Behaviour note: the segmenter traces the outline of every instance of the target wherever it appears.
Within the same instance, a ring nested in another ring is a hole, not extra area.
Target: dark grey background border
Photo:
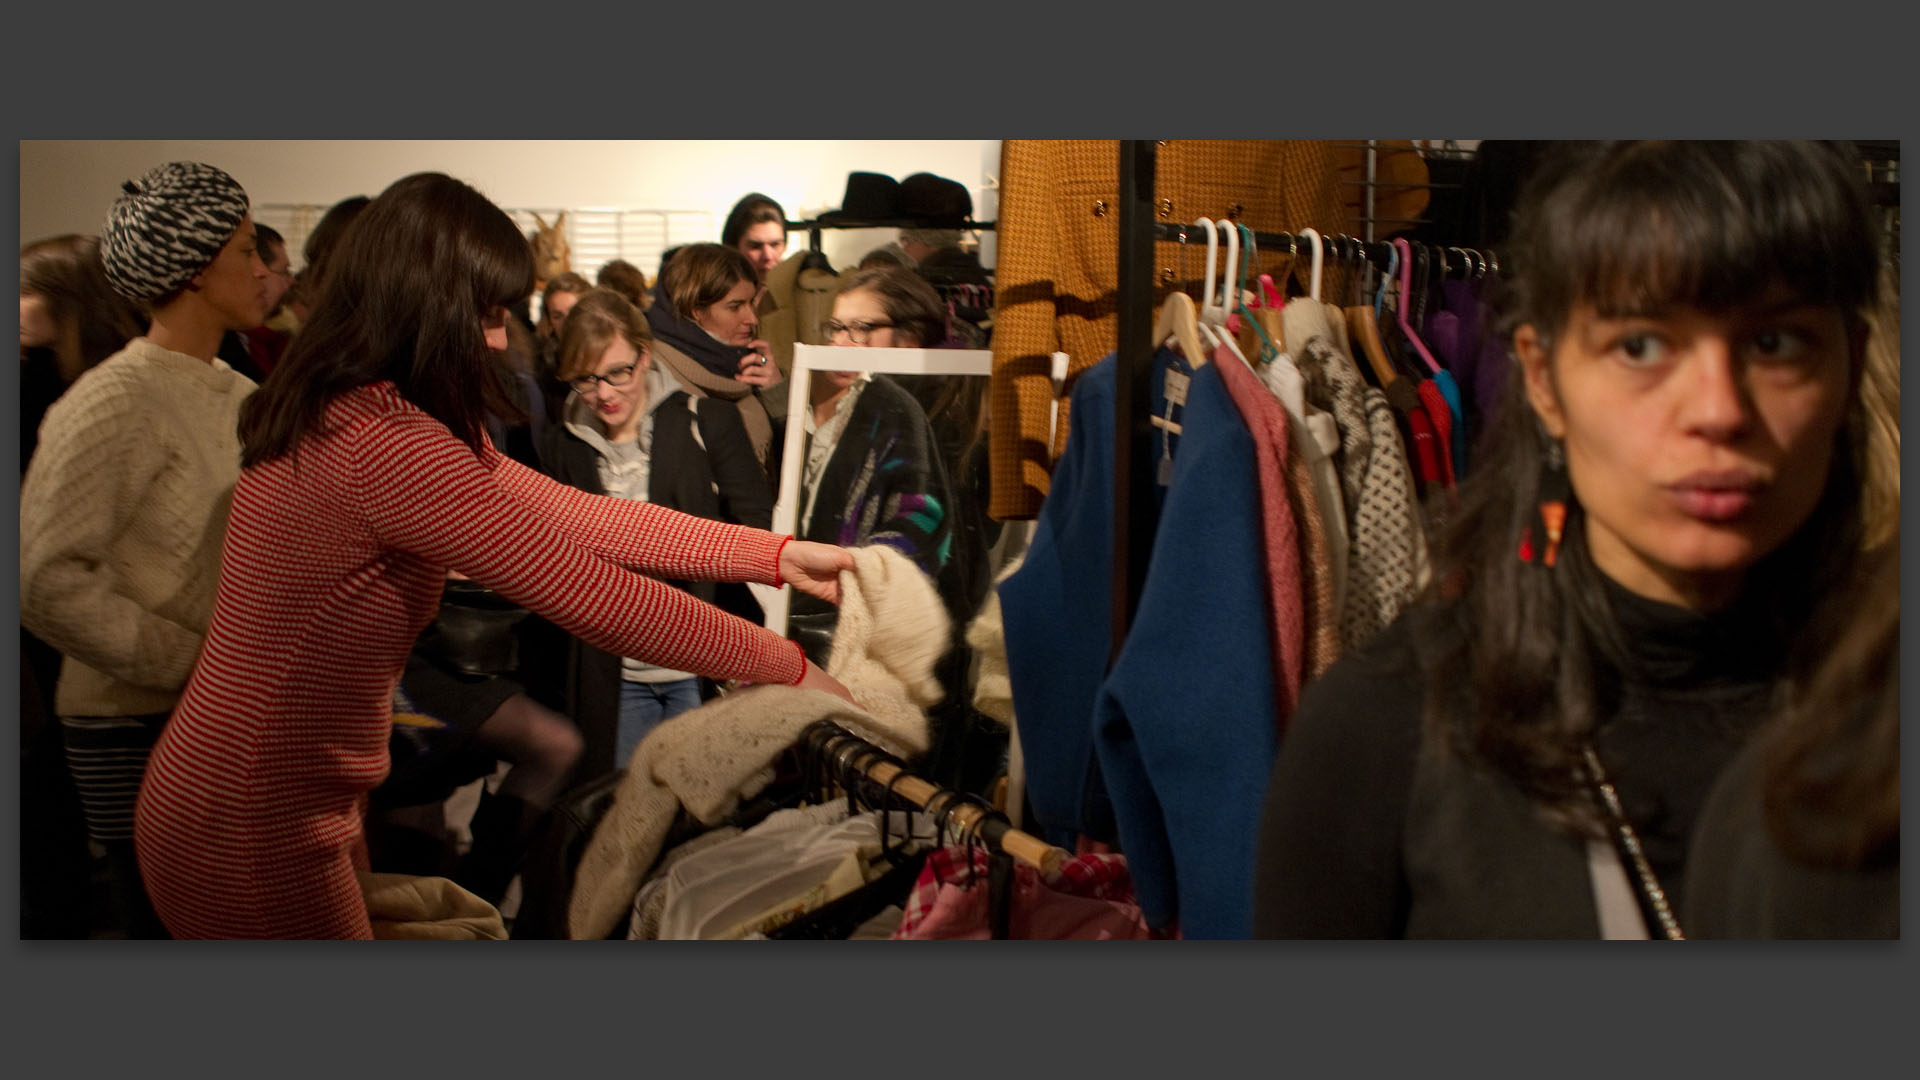
[[[1864,4],[1748,5],[1696,15],[1670,5],[1392,5],[1082,8],[1051,15],[1032,5],[687,6],[442,8],[436,14],[358,2],[306,9],[225,3],[128,9],[30,8],[10,15],[13,138],[1020,137],[1276,137],[1903,136],[1913,114],[1910,31]],[[1392,1076],[1415,1070],[1611,1076],[1703,1069],[1712,1075],[1856,1075],[1893,1071],[1907,1044],[1914,970],[1910,945],[1203,944],[942,946],[517,944],[488,947],[13,942],[3,969],[9,1073],[103,1075],[118,1067],[205,1074],[595,1075],[663,1069],[718,1076],[879,1073]],[[19,806],[8,799],[0,832],[9,877],[1,902],[17,927]],[[18,198],[18,144],[3,181]]]

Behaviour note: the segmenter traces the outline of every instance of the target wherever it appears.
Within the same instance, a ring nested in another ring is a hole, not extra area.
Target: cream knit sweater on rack
[[[162,348],[142,336],[83,376],[47,412],[21,494],[21,617],[24,625],[66,655],[56,693],[56,709],[65,716],[122,716],[169,712],[190,675],[213,609],[226,521],[240,464],[236,421],[240,404],[256,386],[217,359],[210,363]]]

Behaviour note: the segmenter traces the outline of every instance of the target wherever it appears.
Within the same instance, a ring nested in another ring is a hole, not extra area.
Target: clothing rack
[[[1160,220],[1155,203],[1156,140],[1121,140],[1119,168],[1117,326],[1115,401],[1115,469],[1110,662],[1119,656],[1142,593],[1156,526],[1153,470],[1135,465],[1151,459],[1153,434],[1149,409],[1153,360],[1158,344],[1151,339],[1156,307],[1155,242],[1206,241],[1205,230],[1186,223]],[[1393,244],[1338,234],[1321,236],[1324,257],[1368,263],[1384,270],[1392,261]],[[1412,249],[1445,265],[1446,251],[1463,253],[1462,265],[1470,266],[1477,255],[1483,268],[1499,269],[1497,251],[1412,243]],[[1264,254],[1282,250],[1306,257],[1312,241],[1300,234],[1254,232],[1254,241]]]
[[[845,778],[862,777],[885,795],[894,795],[932,814],[954,828],[960,836],[977,838],[992,855],[1006,855],[1050,875],[1069,857],[1069,853],[1011,825],[1005,815],[984,804],[983,800],[941,787],[907,772],[903,762],[864,738],[828,719],[811,724],[796,745],[820,768],[828,768],[844,789],[850,787]]]

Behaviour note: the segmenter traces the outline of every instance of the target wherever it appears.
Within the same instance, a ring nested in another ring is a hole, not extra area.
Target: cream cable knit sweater
[[[932,580],[907,558],[888,546],[853,548],[855,568],[841,576],[842,601],[827,669],[846,686],[862,709],[826,692],[765,684],[730,694],[662,723],[638,747],[611,805],[593,835],[577,869],[569,910],[569,930],[574,939],[603,939],[629,908],[680,807],[708,825],[718,825],[743,799],[755,795],[772,779],[772,764],[815,720],[832,719],[903,759],[926,752],[929,736],[925,711],[944,694],[932,671],[950,643],[950,622]]]
[[[228,512],[239,469],[238,408],[255,385],[219,360],[209,363],[158,346],[140,337],[81,377],[47,412],[21,494],[21,619],[25,626],[64,654],[55,707],[67,716],[121,716],[169,712],[190,675],[211,615]]]

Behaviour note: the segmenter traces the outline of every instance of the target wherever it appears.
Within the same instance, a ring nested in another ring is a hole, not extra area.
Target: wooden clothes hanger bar
[[[835,731],[833,738],[837,745],[853,744],[857,750],[871,751],[856,769],[883,790],[898,795],[923,810],[939,804],[957,830],[977,836],[990,851],[1002,852],[1046,874],[1054,873],[1071,856],[1066,851],[1012,826],[1003,816],[973,803],[960,801],[965,797],[906,772],[901,764],[867,740],[831,721],[819,722]],[[803,738],[799,745],[809,745],[809,740]]]

